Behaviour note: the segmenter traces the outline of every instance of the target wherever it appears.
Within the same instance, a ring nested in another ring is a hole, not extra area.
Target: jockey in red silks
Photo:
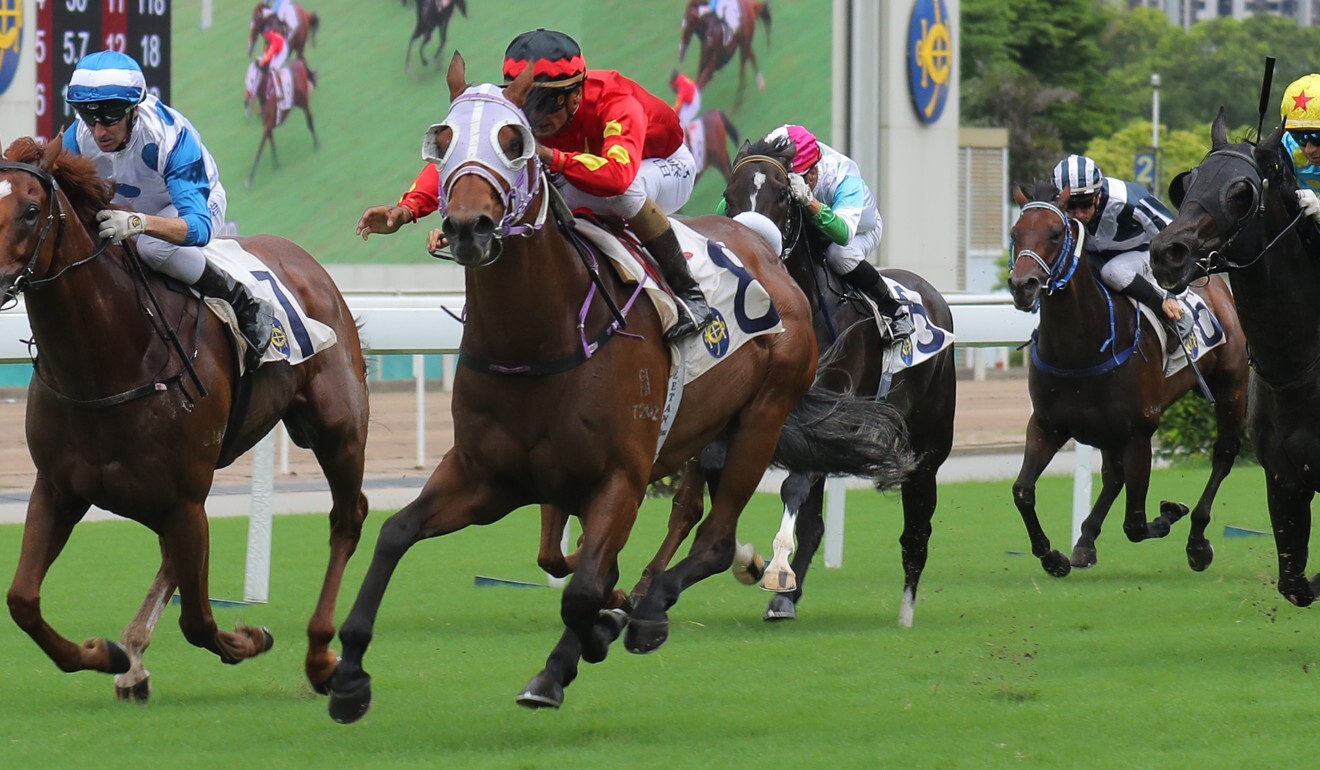
[[[696,120],[701,110],[701,93],[695,82],[675,68],[671,73],[670,84],[676,95],[673,107],[678,116],[681,125],[686,128],[691,123]]]

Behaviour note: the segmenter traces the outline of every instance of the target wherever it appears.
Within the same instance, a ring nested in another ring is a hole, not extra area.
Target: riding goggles
[[[1088,195],[1077,195],[1070,198],[1066,207],[1069,211],[1078,210],[1087,210],[1093,207],[1096,203],[1098,198],[1098,194],[1090,194]]]
[[[74,105],[74,109],[79,118],[90,127],[96,124],[108,127],[112,127],[122,122],[136,105],[132,104],[118,104],[110,105],[104,104],[91,103],[84,105]]]
[[[1320,130],[1291,130],[1289,132],[1299,145],[1303,146],[1309,143],[1320,145]]]
[[[552,115],[566,108],[570,95],[579,87],[575,85],[567,88],[533,87],[526,98],[524,105],[524,112],[534,112],[544,116]]]

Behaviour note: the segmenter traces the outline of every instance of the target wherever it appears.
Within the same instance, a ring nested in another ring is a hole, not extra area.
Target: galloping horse
[[[386,521],[358,597],[340,632],[344,656],[331,682],[330,715],[339,722],[355,721],[370,707],[370,678],[361,665],[390,576],[408,549],[422,539],[446,535],[474,524],[492,524],[518,507],[539,502],[581,519],[582,533],[575,574],[562,593],[561,615],[566,629],[542,669],[517,697],[520,705],[559,708],[565,687],[577,676],[579,661],[600,662],[628,619],[624,610],[610,606],[619,572],[617,557],[628,538],[648,483],[671,473],[719,435],[730,446],[724,480],[689,557],[656,579],[652,590],[632,614],[627,646],[633,651],[654,649],[664,640],[666,611],[683,587],[726,568],[732,563],[737,519],[775,453],[781,433],[811,433],[814,418],[789,417],[802,400],[824,407],[827,395],[811,388],[817,354],[805,300],[756,233],[722,217],[688,220],[689,227],[726,245],[741,260],[741,290],[753,291],[753,278],[768,291],[774,308],[746,305],[725,322],[749,329],[778,315],[784,331],[752,337],[685,388],[672,424],[665,419],[671,362],[658,311],[607,268],[596,274],[594,258],[582,255],[564,231],[521,106],[533,83],[530,67],[504,90],[490,84],[468,87],[463,58],[455,53],[448,71],[451,111],[431,133],[440,168],[443,227],[456,261],[466,267],[466,319],[453,395],[455,445],[436,468],[417,499]],[[901,426],[876,409],[868,414],[866,427],[901,449]]]
[[[291,110],[282,110],[278,102],[275,79],[271,70],[258,68],[257,84],[253,92],[258,100],[263,126],[262,137],[251,169],[245,183],[247,187],[251,187],[264,147],[269,143],[272,153],[272,168],[278,169],[278,158],[273,133],[276,127],[284,122]],[[310,105],[310,95],[316,84],[316,76],[301,58],[288,63],[285,68],[290,72],[293,92],[292,105],[304,111],[308,127],[312,136],[314,149],[319,149],[319,139],[316,133],[313,114]]]
[[[1186,549],[1189,567],[1200,572],[1213,561],[1213,548],[1205,535],[1217,489],[1230,471],[1240,447],[1245,414],[1248,374],[1245,342],[1227,285],[1217,278],[1195,291],[1205,300],[1220,323],[1226,341],[1166,379],[1164,349],[1155,330],[1123,296],[1115,297],[1099,279],[1099,266],[1091,263],[1082,247],[1083,225],[1066,214],[1070,191],[1056,192],[1050,183],[1041,183],[1032,202],[1015,186],[1014,197],[1023,209],[1011,232],[1013,247],[1009,286],[1017,309],[1027,312],[1041,311],[1038,330],[1031,350],[1028,381],[1033,410],[1027,426],[1023,464],[1013,487],[1013,497],[1031,539],[1032,552],[1047,573],[1058,578],[1096,563],[1095,543],[1110,507],[1126,484],[1124,532],[1131,542],[1168,536],[1172,525],[1187,513],[1186,505],[1165,501],[1158,518],[1148,522],[1145,508],[1151,464],[1151,440],[1164,410],[1198,384],[1196,368],[1214,398],[1217,429],[1210,477],[1193,511]],[[1081,528],[1081,535],[1069,559],[1053,549],[1040,524],[1035,507],[1035,481],[1069,438],[1100,449],[1103,458],[1101,491]]]
[[[305,47],[309,37],[314,46],[316,33],[319,28],[319,16],[315,13],[307,11],[301,4],[295,3],[294,7],[298,20],[298,26],[288,38],[287,42],[290,48],[291,55],[295,55],[300,59],[305,59]],[[259,1],[254,8],[250,18],[248,58],[252,57],[258,38],[277,17],[266,12],[267,8],[264,2]]]
[[[723,111],[716,109],[703,111],[695,121],[700,124],[702,135],[698,170],[697,174],[698,178],[706,169],[713,168],[719,171],[727,184],[731,176],[732,168],[729,153],[729,147],[731,142],[736,146],[741,137],[737,129]],[[691,133],[685,125],[685,134],[689,139],[689,147],[697,154],[692,146]]]
[[[227,466],[283,420],[295,444],[313,450],[331,486],[330,561],[310,625],[305,671],[313,686],[320,689],[333,671],[334,605],[345,565],[355,549],[368,508],[361,490],[368,415],[364,361],[355,324],[333,281],[313,257],[288,240],[267,234],[238,241],[294,292],[309,316],[333,328],[339,342],[298,365],[270,361],[239,382],[236,357],[223,323],[189,294],[167,287],[165,278],[142,267],[123,245],[98,244],[96,212],[109,206],[111,188],[88,160],[65,151],[58,141],[45,145],[21,138],[10,146],[0,167],[0,294],[11,300],[22,292],[39,355],[28,392],[27,441],[38,474],[30,497],[19,565],[7,599],[14,620],[64,672],[91,670],[115,674],[118,697],[147,700],[151,687],[142,659],[160,615],[178,587],[181,598],[180,626],[186,639],[232,664],[269,650],[273,638],[264,629],[239,625],[233,633],[218,630],[208,602],[208,529],[204,505],[217,468]],[[78,644],[61,636],[43,620],[39,596],[44,577],[91,504],[144,524],[160,537],[161,569],[119,643],[101,638]]]
[[[683,60],[693,38],[697,39],[700,51],[696,82],[697,88],[704,89],[716,72],[730,62],[736,53],[739,57],[739,82],[735,100],[734,111],[741,105],[745,84],[745,69],[749,58],[754,68],[758,90],[765,90],[765,81],[755,54],[753,43],[757,18],[764,21],[768,45],[771,23],[769,2],[756,2],[752,0],[730,0],[739,4],[740,19],[731,39],[726,40],[724,26],[712,12],[702,12],[703,7],[709,5],[708,0],[688,0],[681,25],[679,61]]]
[[[888,394],[879,395],[889,339],[882,337],[870,306],[850,293],[823,261],[827,240],[807,222],[800,206],[794,205],[789,194],[789,176],[794,148],[790,142],[761,141],[744,145],[736,156],[731,180],[724,194],[727,215],[758,211],[777,225],[784,236],[782,260],[811,303],[817,340],[822,350],[835,344],[843,346],[833,361],[821,364],[820,382],[835,391],[882,399],[894,406],[907,426],[917,465],[901,486],[905,528],[900,538],[904,581],[900,624],[911,626],[919,580],[926,562],[933,515],[937,505],[936,474],[952,449],[957,380],[952,347],[945,348],[930,360],[894,374]],[[791,565],[797,588],[774,595],[764,616],[769,620],[795,617],[805,576],[823,535],[822,503],[825,479],[817,476],[784,482],[785,514],[795,519],[798,547]],[[882,272],[922,298],[924,314],[935,326],[953,331],[952,314],[945,300],[933,286],[910,271],[889,269]],[[939,350],[941,341],[933,337],[912,342]]]
[[[1306,578],[1311,523],[1311,502],[1320,483],[1320,343],[1313,331],[1320,326],[1320,311],[1310,294],[1320,280],[1320,231],[1300,213],[1295,201],[1296,177],[1280,128],[1255,146],[1247,142],[1229,143],[1222,109],[1211,126],[1212,150],[1198,167],[1173,179],[1169,196],[1181,208],[1177,217],[1152,243],[1152,270],[1163,287],[1177,290],[1209,273],[1232,272],[1233,295],[1250,348],[1255,376],[1251,378],[1249,428],[1254,449],[1264,469],[1268,506],[1279,563],[1278,591],[1296,606],[1310,606],[1320,588],[1320,576]]]
[[[409,68],[413,44],[420,38],[421,42],[418,46],[419,59],[424,67],[429,64],[423,48],[430,40],[433,34],[438,30],[439,39],[434,58],[438,59],[445,45],[447,38],[447,28],[456,9],[467,17],[466,0],[416,0],[417,21],[408,43],[405,58],[405,71]]]

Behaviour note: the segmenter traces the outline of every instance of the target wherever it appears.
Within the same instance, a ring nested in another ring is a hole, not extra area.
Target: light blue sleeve
[[[187,224],[187,236],[183,246],[205,246],[212,238],[212,221],[207,201],[211,192],[201,146],[194,132],[187,130],[180,133],[178,140],[166,159],[162,173],[173,204]]]
[[[850,175],[845,177],[834,189],[832,197],[828,204],[837,216],[847,225],[849,242],[856,235],[866,203],[866,191],[865,184],[860,178]]]

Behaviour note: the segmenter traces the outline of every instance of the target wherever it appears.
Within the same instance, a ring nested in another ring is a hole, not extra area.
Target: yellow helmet
[[[1301,77],[1288,86],[1284,93],[1280,109],[1282,118],[1289,129],[1320,128],[1320,74],[1313,73]]]

